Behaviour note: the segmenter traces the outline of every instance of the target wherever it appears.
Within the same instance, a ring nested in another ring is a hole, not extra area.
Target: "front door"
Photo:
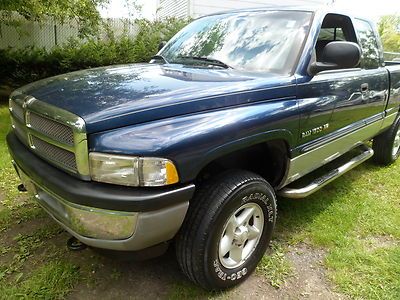
[[[341,79],[337,78],[333,83],[338,91],[343,94],[336,102],[331,122],[334,130],[339,130],[346,127],[350,130],[358,127],[365,123],[369,124],[383,119],[386,102],[388,82],[388,73],[381,60],[379,48],[373,27],[367,21],[355,19],[354,23],[358,38],[358,43],[362,50],[362,58],[359,71],[351,72],[346,75]]]

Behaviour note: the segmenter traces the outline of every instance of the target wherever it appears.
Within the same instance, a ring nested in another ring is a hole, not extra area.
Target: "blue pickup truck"
[[[77,240],[93,248],[159,255],[173,242],[177,258],[182,270],[191,280],[206,289],[217,290],[232,287],[248,278],[264,254],[272,236],[277,216],[277,197],[304,198],[373,156],[376,162],[385,165],[393,163],[400,156],[400,63],[384,61],[381,42],[375,27],[370,21],[338,11],[331,7],[316,8],[305,5],[291,6],[278,5],[264,8],[220,13],[197,19],[174,36],[149,63],[105,67],[65,74],[31,84],[14,91],[9,100],[12,125],[7,141],[14,165],[23,183],[19,188],[32,193],[43,208]]]

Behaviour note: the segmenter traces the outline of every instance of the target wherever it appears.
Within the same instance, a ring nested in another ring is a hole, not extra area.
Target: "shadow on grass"
[[[177,299],[190,298],[202,299],[229,296],[222,293],[217,294],[204,291],[193,284],[182,274],[176,261],[173,246],[165,255],[159,258],[143,262],[119,262],[113,258],[99,258],[101,268],[93,274],[93,278],[101,288],[92,289],[92,296],[122,297],[127,296],[133,286],[138,298],[144,297],[167,298]],[[353,188],[354,182],[361,174],[368,173],[372,176],[379,168],[369,162],[345,175],[315,194],[303,200],[290,200],[282,198],[278,200],[279,214],[275,238],[284,243],[288,242],[292,237],[297,235],[322,215],[334,205],[341,201]],[[73,299],[85,296],[78,287],[73,294]],[[89,249],[84,255],[93,255]]]
[[[106,256],[97,254],[94,250],[88,249],[79,254],[73,253],[74,258],[72,258],[84,273],[86,278],[81,284],[77,285],[69,296],[70,299],[96,299],[100,298],[113,299],[126,299],[133,296],[139,299],[159,299],[208,298],[215,293],[209,293],[191,283],[181,272],[175,257],[174,249],[171,247],[163,256],[144,261],[138,261],[126,260],[126,255],[122,260],[118,256],[117,251],[114,258],[109,254]]]

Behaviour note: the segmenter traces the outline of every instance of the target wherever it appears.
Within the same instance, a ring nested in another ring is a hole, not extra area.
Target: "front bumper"
[[[147,248],[172,239],[179,229],[187,212],[189,201],[193,195],[195,186],[191,184],[183,186],[163,188],[130,188],[92,182],[81,181],[51,166],[29,151],[17,138],[13,132],[7,136],[7,143],[17,171],[25,186],[32,192],[39,203],[48,213],[70,233],[84,243],[93,247],[116,250],[136,251]]]

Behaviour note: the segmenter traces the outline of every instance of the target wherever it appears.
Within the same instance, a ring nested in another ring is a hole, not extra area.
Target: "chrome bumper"
[[[96,208],[84,206],[69,202],[48,190],[45,186],[40,185],[31,178],[26,175],[22,168],[13,162],[18,174],[29,193],[33,195],[41,206],[63,227],[72,235],[84,243],[92,247],[116,250],[135,251],[144,249],[172,239],[179,229],[184,219],[188,208],[189,202],[185,202],[181,203],[154,211],[146,212],[126,212]]]

